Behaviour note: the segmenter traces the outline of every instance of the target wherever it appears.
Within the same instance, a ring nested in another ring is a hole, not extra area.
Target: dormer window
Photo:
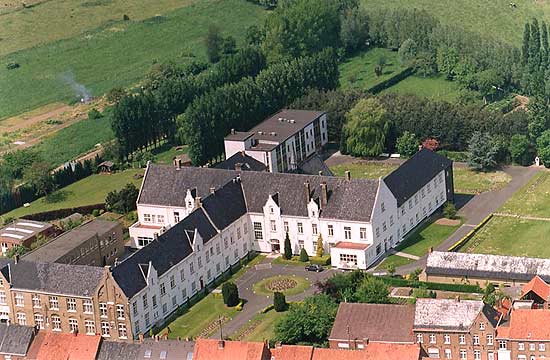
[[[316,212],[313,210],[312,209],[311,216],[314,217],[316,216]]]
[[[187,202],[187,207],[191,208],[192,206],[192,202],[190,201]]]
[[[274,211],[273,207],[270,207],[269,210],[272,215],[274,212]]]

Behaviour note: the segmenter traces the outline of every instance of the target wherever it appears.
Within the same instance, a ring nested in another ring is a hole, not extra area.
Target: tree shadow
[[[46,194],[45,201],[47,203],[57,203],[63,201],[65,201],[69,196],[73,194],[73,192],[71,191],[64,190],[60,190],[54,192],[47,195]]]

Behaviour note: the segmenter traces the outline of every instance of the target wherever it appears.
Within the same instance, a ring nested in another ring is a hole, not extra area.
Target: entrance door
[[[280,251],[280,243],[278,239],[271,239],[271,251],[275,253],[279,253]]]

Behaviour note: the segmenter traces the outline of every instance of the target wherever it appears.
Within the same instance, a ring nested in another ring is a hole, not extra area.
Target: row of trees
[[[173,64],[153,69],[155,76],[148,76],[147,87],[136,93],[125,94],[115,105],[113,113],[112,126],[119,145],[120,158],[127,157],[136,151],[145,149],[149,146],[158,144],[162,139],[173,139],[176,134],[176,117],[184,112],[189,104],[196,98],[202,94],[226,83],[238,81],[245,76],[254,76],[265,67],[265,59],[258,49],[251,47],[247,47],[230,56],[224,57],[212,70],[193,75],[203,67],[199,64],[187,71]]]
[[[222,86],[197,98],[188,108],[184,114],[178,118],[179,136],[180,140],[189,145],[189,155],[194,165],[202,165],[224,153],[223,138],[229,133],[232,128],[242,131],[248,130],[270,114],[289,104],[299,97],[304,95],[309,88],[328,89],[334,89],[338,82],[338,69],[336,57],[331,49],[326,49],[311,57],[303,57],[293,60],[274,64],[263,70],[254,78],[245,78],[239,82]]]

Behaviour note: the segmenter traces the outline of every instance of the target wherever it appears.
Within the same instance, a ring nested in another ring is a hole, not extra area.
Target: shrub
[[[402,155],[409,157],[415,154],[418,150],[419,142],[415,134],[405,131],[397,140],[396,145],[397,151]]]
[[[274,292],[273,303],[273,307],[276,312],[282,312],[287,310],[288,305],[284,294],[280,292]]]
[[[292,253],[291,244],[288,232],[287,232],[285,237],[284,244],[284,249],[283,258],[287,260],[290,260],[292,257]]]
[[[324,254],[324,246],[323,239],[321,234],[320,233],[317,240],[317,244],[316,255],[318,257],[322,257]]]
[[[20,67],[20,64],[15,62],[10,62],[6,64],[6,68],[9,70],[16,69]]]
[[[309,261],[309,257],[306,250],[303,247],[300,252],[300,254],[299,258],[301,262],[307,262]]]
[[[88,113],[88,119],[95,120],[95,119],[99,119],[103,117],[102,113],[97,110],[98,109],[92,108]]]
[[[443,208],[443,214],[445,218],[452,219],[456,219],[457,211],[456,207],[453,203],[449,202],[446,202]]]
[[[128,15],[126,14],[123,15],[123,20],[125,21],[129,21],[130,19]]]
[[[222,289],[222,293],[224,304],[228,306],[229,307],[233,307],[239,304],[240,298],[239,300],[239,295],[237,286],[232,282],[227,282],[223,284]]]
[[[95,209],[92,211],[92,215],[95,217],[97,217],[101,214],[100,213],[99,209]]]

